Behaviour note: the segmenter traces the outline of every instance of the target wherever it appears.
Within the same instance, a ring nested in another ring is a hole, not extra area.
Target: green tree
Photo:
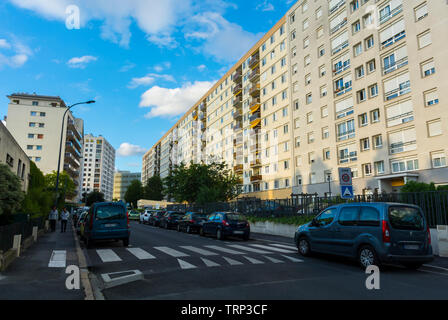
[[[102,192],[94,191],[86,195],[86,206],[90,207],[93,204],[97,202],[105,202],[104,195]]]
[[[432,183],[428,184],[421,182],[413,181],[409,181],[401,190],[402,193],[416,193],[420,192],[439,191],[446,191],[448,190],[448,186],[440,186],[436,187],[434,182],[430,182]]]
[[[144,194],[143,189],[142,183],[138,180],[133,180],[135,181],[132,181],[125,194],[125,198],[126,202],[131,204],[133,208],[136,208],[139,200],[143,199]]]
[[[63,208],[66,199],[73,199],[77,194],[76,186],[74,182],[67,172],[64,171],[60,173],[59,182],[59,188],[58,186],[59,191],[58,204],[58,208]],[[47,189],[54,192],[56,187],[57,173],[58,172],[54,171],[52,173],[45,175],[45,185]]]
[[[11,222],[12,215],[16,213],[21,207],[21,203],[24,198],[24,194],[21,188],[21,183],[19,179],[10,169],[7,165],[0,164],[0,225],[4,225]]]
[[[41,170],[37,167],[32,160],[30,163],[30,181],[27,193],[22,203],[22,211],[26,213],[31,215],[33,218],[38,217],[46,217],[48,214],[53,203],[52,199],[53,195],[52,191],[46,189],[45,179],[44,175]]]
[[[144,198],[147,200],[159,201],[163,200],[164,196],[163,192],[164,190],[163,182],[160,176],[156,175],[148,179],[147,183],[144,188]]]
[[[164,180],[165,186],[165,193],[168,197],[173,199],[177,202],[184,202],[202,204],[206,203],[232,200],[240,194],[241,190],[239,186],[239,181],[238,177],[234,175],[232,170],[228,169],[225,163],[212,162],[211,164],[197,164],[191,163],[188,167],[184,164],[175,167],[169,176]]]

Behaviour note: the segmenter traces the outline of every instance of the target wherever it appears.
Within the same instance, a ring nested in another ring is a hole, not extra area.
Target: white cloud
[[[175,82],[175,79],[170,75],[162,75],[152,73],[140,78],[133,78],[128,86],[128,88],[132,89],[136,88],[140,86],[147,86],[153,84],[156,80],[160,79],[169,82]]]
[[[0,48],[6,49],[10,49],[11,47],[11,46],[7,40],[5,39],[0,39]]]
[[[77,68],[82,69],[86,68],[87,64],[91,63],[89,62],[97,61],[98,59],[97,57],[91,56],[83,56],[81,57],[74,57],[70,59],[67,63],[70,68]]]
[[[0,39],[0,69],[4,66],[8,66],[12,68],[18,68],[23,66],[29,59],[29,58],[33,53],[31,49],[26,45],[19,40],[14,36],[12,36],[12,42],[5,39]]]
[[[157,72],[161,72],[165,70],[166,69],[170,69],[171,67],[171,62],[164,62],[164,63],[156,65],[155,67],[154,65],[154,70]]]
[[[175,88],[164,88],[157,86],[155,86],[148,90],[142,95],[140,105],[142,108],[147,107],[151,108],[150,112],[146,114],[146,118],[161,117],[174,117],[183,114],[189,109],[212,87],[215,82],[213,81],[208,82],[206,81],[203,82],[197,81],[193,83],[188,82],[181,87]]]
[[[135,64],[131,62],[127,61],[125,65],[124,66],[120,68],[119,72],[126,72],[136,67],[136,64]]]
[[[200,65],[197,67],[198,71],[202,72],[207,68],[206,65],[202,64],[203,65]]]
[[[275,9],[273,4],[268,2],[268,0],[264,0],[264,1],[256,6],[256,10],[265,11],[263,12],[270,11],[274,11]]]
[[[141,156],[141,155],[145,154],[147,150],[137,145],[133,145],[129,143],[122,143],[117,151],[117,155],[121,157]]]

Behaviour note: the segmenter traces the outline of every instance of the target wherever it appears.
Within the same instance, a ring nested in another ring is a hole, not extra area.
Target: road
[[[138,270],[143,273],[144,279],[103,290],[104,299],[198,300],[293,300],[316,299],[448,299],[448,269],[426,266],[418,271],[407,270],[398,266],[388,266],[381,270],[380,290],[367,290],[365,284],[367,276],[355,263],[344,259],[325,256],[315,256],[304,258],[298,255],[291,240],[281,237],[253,234],[248,242],[237,239],[228,239],[221,241],[208,237],[157,228],[132,222],[131,246],[125,249],[120,242],[110,242],[96,243],[92,249],[86,250],[93,274],[100,280],[102,274]]]

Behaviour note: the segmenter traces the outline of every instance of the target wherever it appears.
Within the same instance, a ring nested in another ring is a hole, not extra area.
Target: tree
[[[164,196],[163,192],[164,188],[163,186],[163,182],[160,176],[156,175],[148,179],[147,183],[144,188],[144,198],[147,200],[159,201],[163,200]]]
[[[99,202],[105,202],[104,195],[102,192],[94,191],[86,195],[86,206],[90,207],[93,204]]]
[[[143,189],[141,181],[137,180],[133,180],[135,181],[132,181],[125,194],[125,198],[126,202],[131,204],[133,208],[136,208],[139,200],[143,199],[144,194],[143,193]]]
[[[210,164],[197,164],[191,163],[188,167],[184,164],[176,166],[169,176],[164,180],[165,186],[165,193],[169,198],[173,198],[177,202],[184,202],[202,204],[206,203],[232,200],[240,194],[241,190],[239,186],[239,178],[233,174],[233,171],[228,169],[225,163],[213,162]]]
[[[402,193],[416,193],[420,192],[437,191],[444,191],[448,190],[448,186],[440,186],[436,187],[434,183],[432,182],[428,184],[421,182],[413,181],[409,181],[401,190]]]
[[[73,199],[77,194],[76,186],[72,179],[67,172],[64,171],[60,173],[59,181],[59,185],[58,206],[59,208],[63,207],[66,199]],[[56,187],[57,173],[58,172],[54,171],[52,173],[45,175],[45,183],[47,190],[55,191]]]
[[[52,204],[53,195],[52,190],[47,190],[46,187],[44,174],[42,172],[35,164],[32,160],[30,163],[30,181],[27,193],[22,203],[22,209],[25,213],[29,214],[33,217],[43,217],[47,216],[53,203]]]
[[[24,198],[24,194],[21,188],[21,183],[19,179],[10,169],[7,165],[0,164],[0,225],[4,225],[11,222],[12,215],[16,213],[21,207],[21,203]]]

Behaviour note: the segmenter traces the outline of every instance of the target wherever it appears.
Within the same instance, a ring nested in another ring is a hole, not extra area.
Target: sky
[[[20,92],[59,96],[69,105],[82,101],[95,99],[97,104],[76,106],[73,110],[74,115],[83,119],[85,134],[103,135],[117,151],[116,169],[140,172],[143,154],[148,150],[173,126],[183,113],[190,108],[282,17],[293,4],[293,0],[117,0],[5,0],[0,2],[0,118],[7,116],[8,94]]]

